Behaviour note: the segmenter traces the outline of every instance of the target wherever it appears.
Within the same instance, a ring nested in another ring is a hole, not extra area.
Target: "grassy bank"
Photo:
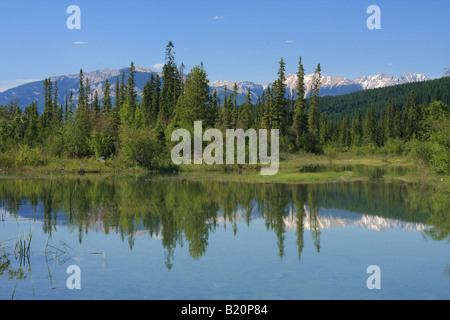
[[[118,158],[113,158],[102,161],[92,158],[77,159],[57,158],[51,158],[45,159],[38,164],[25,164],[9,167],[0,167],[4,171],[9,175],[48,176],[90,174],[115,175],[117,174],[146,176],[150,175],[156,178],[167,178],[167,174],[178,178],[195,180],[208,179],[227,181],[271,183],[314,183],[340,181],[377,180],[431,183],[450,190],[450,176],[434,174],[427,170],[418,166],[404,156],[368,155],[357,155],[350,153],[336,153],[332,154],[320,155],[307,154],[301,155],[281,154],[278,174],[265,176],[261,175],[260,165],[182,165],[162,175],[137,165],[131,165]],[[441,183],[441,178],[445,179]]]
[[[261,176],[260,166],[237,165],[231,166],[185,165],[180,166],[180,172],[176,175],[182,178],[195,180],[206,179],[219,179],[225,181],[256,182],[267,183],[313,183],[343,181],[374,180],[414,182],[431,183],[450,190],[450,176],[434,174],[422,168],[418,167],[405,157],[401,156],[383,156],[379,155],[367,156],[356,156],[349,153],[344,153],[331,156],[327,155],[281,155],[279,171],[274,175]],[[441,183],[441,178],[445,179]]]

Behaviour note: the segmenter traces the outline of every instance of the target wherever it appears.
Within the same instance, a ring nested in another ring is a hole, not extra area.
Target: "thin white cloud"
[[[392,62],[390,62],[386,65],[391,66],[392,66]]]
[[[284,42],[289,43],[293,43],[295,41],[291,40],[287,40]]]
[[[156,69],[162,69],[164,65],[164,63],[157,63],[159,64],[154,64],[152,67]]]
[[[214,18],[215,20],[222,19],[225,17],[216,15]]]
[[[81,41],[77,41],[73,43],[76,45],[83,45],[87,44],[87,42]]]

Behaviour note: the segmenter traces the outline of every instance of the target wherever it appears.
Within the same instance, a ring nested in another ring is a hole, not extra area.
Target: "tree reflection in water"
[[[83,236],[93,229],[102,231],[107,234],[111,232],[120,233],[123,241],[127,240],[131,249],[136,235],[143,232],[162,239],[162,244],[165,249],[166,266],[171,269],[175,248],[187,244],[192,258],[199,259],[207,251],[209,234],[221,224],[230,223],[234,233],[238,233],[238,222],[245,222],[248,226],[253,219],[263,219],[268,230],[276,234],[279,256],[283,259],[286,229],[295,229],[297,241],[299,261],[303,250],[305,229],[311,230],[314,246],[319,253],[321,229],[332,223],[346,223],[344,219],[321,216],[321,210],[334,208],[354,213],[356,219],[374,217],[407,223],[418,223],[429,227],[422,229],[426,236],[438,241],[449,241],[450,217],[448,210],[450,206],[450,198],[446,192],[418,184],[389,183],[369,181],[315,184],[266,184],[207,181],[191,181],[179,179],[155,179],[112,177],[104,178],[84,176],[72,178],[42,179],[17,178],[0,180],[0,211],[17,215],[21,206],[31,206],[32,210],[27,211],[43,223],[44,232],[50,235],[59,223],[65,223],[78,232],[78,238],[81,243]]]

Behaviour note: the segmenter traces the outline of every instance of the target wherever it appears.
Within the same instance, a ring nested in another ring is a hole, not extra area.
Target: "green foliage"
[[[90,141],[90,146],[94,153],[96,158],[103,157],[107,158],[106,157],[110,156],[113,152],[114,148],[114,141],[111,135],[107,133],[103,132],[99,132],[93,131],[92,134]]]
[[[386,143],[383,149],[383,152],[387,153],[385,154],[398,155],[402,155],[404,151],[404,142],[401,140],[397,138],[389,138]]]
[[[154,138],[153,132],[147,128],[139,129],[126,126],[121,126],[119,134],[120,141],[119,154],[132,165],[139,165],[150,169],[153,165],[153,160],[157,142]]]

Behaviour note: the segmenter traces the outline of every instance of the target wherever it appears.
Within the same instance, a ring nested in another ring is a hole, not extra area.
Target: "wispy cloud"
[[[43,79],[17,79],[15,80],[0,80],[0,92],[3,92],[9,89],[28,83],[38,81]]]
[[[284,42],[289,43],[293,43],[295,41],[291,40],[287,40]]]
[[[215,20],[222,19],[225,17],[216,15],[215,17],[214,15],[214,18]]]
[[[157,63],[159,64],[154,64],[152,67],[156,69],[162,69],[164,65],[164,63]]]
[[[76,45],[83,45],[87,44],[87,42],[81,41],[77,41],[73,43]]]
[[[386,65],[391,66],[392,66],[392,62],[390,62]]]

